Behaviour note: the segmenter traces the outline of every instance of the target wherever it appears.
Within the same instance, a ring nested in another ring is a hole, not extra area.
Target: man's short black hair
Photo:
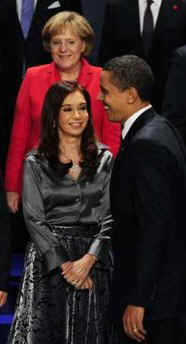
[[[151,96],[153,88],[154,80],[153,74],[149,65],[141,58],[137,56],[133,55],[125,55],[123,56],[114,58],[109,61],[104,65],[103,70],[111,72],[111,80],[116,87],[122,91],[130,87],[134,87],[137,91],[140,98],[144,101],[150,101]]]

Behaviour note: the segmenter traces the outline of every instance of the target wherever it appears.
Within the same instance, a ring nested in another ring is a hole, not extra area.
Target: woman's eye
[[[63,108],[63,111],[66,112],[71,112],[72,110],[72,108],[68,107],[70,108],[65,107],[67,108]]]
[[[87,111],[87,105],[85,105],[87,104],[83,105],[78,109],[81,111]]]
[[[53,42],[52,43],[53,47],[55,47],[58,46],[56,47],[60,46],[61,43],[59,41],[55,41]]]

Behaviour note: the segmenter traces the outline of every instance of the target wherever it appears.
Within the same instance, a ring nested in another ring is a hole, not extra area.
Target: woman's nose
[[[67,46],[66,42],[61,42],[60,46],[60,50],[64,52],[65,51],[66,51]]]
[[[73,114],[73,115],[75,118],[79,118],[81,115],[80,111],[78,109],[74,109]]]

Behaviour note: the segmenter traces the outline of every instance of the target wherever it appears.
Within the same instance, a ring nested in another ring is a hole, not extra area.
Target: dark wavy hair
[[[66,174],[71,166],[72,166],[72,162],[66,164],[59,162],[59,145],[58,122],[60,110],[65,98],[70,94],[75,92],[77,90],[81,92],[85,99],[87,104],[87,109],[89,116],[86,128],[85,129],[82,134],[81,146],[81,150],[83,158],[81,165],[85,174],[86,174],[89,179],[93,178],[96,171],[99,163],[98,150],[95,137],[92,123],[91,106],[89,93],[83,88],[75,82],[59,82],[52,85],[48,91],[45,97],[42,110],[41,127],[41,134],[40,143],[38,149],[37,157],[41,158],[47,158],[49,164],[55,171],[58,175],[62,176]]]

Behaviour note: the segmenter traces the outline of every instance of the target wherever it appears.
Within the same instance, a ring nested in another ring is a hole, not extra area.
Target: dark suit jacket
[[[167,77],[168,69],[171,55],[174,50],[186,43],[186,2],[178,0],[162,0],[162,3],[159,14],[154,33],[154,37],[151,51],[147,61],[150,65],[153,71],[156,80],[155,89],[155,93],[153,99],[153,104],[158,111],[160,111],[164,88]],[[133,54],[144,58],[143,45],[140,30],[138,0],[108,0],[105,13],[105,20],[103,30],[99,61],[101,65],[111,58],[117,56],[128,54]]]
[[[18,17],[16,6],[16,0],[1,0],[0,7],[0,42],[1,40],[0,49],[0,63],[2,67],[2,71],[0,74],[1,85],[3,85],[1,93],[1,97],[0,101],[6,115],[6,123],[8,127],[8,131],[10,132],[14,110],[15,102],[18,90],[22,80],[23,62],[25,59],[26,67],[48,63],[51,59],[49,53],[45,52],[42,45],[41,34],[42,28],[50,17],[63,10],[74,10],[81,13],[81,0],[57,0],[61,5],[58,7],[50,9],[48,7],[56,0],[38,0],[29,32],[26,40],[24,39]]]
[[[176,316],[186,310],[186,275],[185,271],[186,253],[185,207],[186,201],[186,161],[183,143],[175,128],[163,118],[159,116],[152,110],[147,110],[135,122],[125,138],[120,152],[115,162],[111,182],[111,204],[113,217],[116,222],[116,227],[114,240],[115,264],[113,304],[113,310],[114,318],[121,317],[126,305],[130,304],[145,307],[147,316],[155,319]]]
[[[11,245],[11,237],[10,220],[10,216],[6,202],[5,196],[2,179],[2,177],[0,174],[0,288],[1,292],[2,290],[6,291],[7,289],[8,280],[10,263]]]
[[[165,98],[164,98],[162,115],[166,117],[170,121],[172,122],[174,126],[178,129],[182,136],[186,145],[186,46],[183,46],[175,51],[173,57],[168,79],[166,87]]]

